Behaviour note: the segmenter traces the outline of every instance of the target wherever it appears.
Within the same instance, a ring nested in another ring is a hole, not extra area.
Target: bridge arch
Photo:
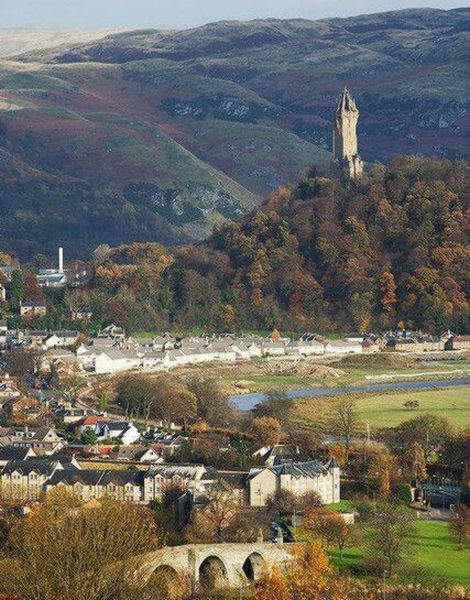
[[[179,597],[180,587],[177,582],[181,582],[181,574],[172,566],[168,564],[161,564],[156,567],[150,577],[150,582],[156,586],[161,594],[169,600],[175,600]]]
[[[251,581],[255,581],[260,575],[262,569],[266,562],[264,558],[260,553],[255,551],[248,555],[242,564],[242,569],[247,579]]]
[[[212,554],[205,557],[199,565],[198,574],[198,578],[201,584],[210,589],[221,587],[229,583],[229,577],[227,568],[223,560],[218,555]]]

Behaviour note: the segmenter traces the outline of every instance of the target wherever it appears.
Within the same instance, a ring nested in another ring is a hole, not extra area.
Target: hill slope
[[[394,159],[390,167],[374,166],[361,181],[346,183],[312,173],[303,176],[294,190],[281,188],[252,213],[239,220],[221,225],[205,242],[171,250],[155,243],[135,243],[111,248],[101,247],[89,264],[90,279],[86,286],[49,296],[56,306],[45,319],[34,324],[39,328],[64,327],[71,310],[85,305],[93,310],[95,328],[111,322],[124,326],[130,332],[203,328],[208,331],[260,330],[317,331],[385,330],[399,323],[437,333],[450,329],[461,333],[470,331],[470,245],[470,163],[402,156]]]
[[[221,220],[240,216],[280,185],[294,180],[298,171],[308,165],[328,163],[332,111],[338,91],[347,82],[357,97],[361,113],[360,133],[361,151],[366,161],[387,160],[397,152],[415,152],[455,158],[468,158],[468,104],[469,8],[451,11],[415,10],[319,21],[291,20],[285,21],[221,22],[182,32],[141,31],[118,33],[90,43],[37,51],[0,63],[0,211],[0,245],[28,256],[38,251],[51,253],[59,242],[68,245],[68,254],[82,255],[101,242],[119,243],[139,239],[172,243],[201,239]]]

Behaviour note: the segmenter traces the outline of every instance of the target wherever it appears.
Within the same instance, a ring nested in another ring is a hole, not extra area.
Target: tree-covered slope
[[[470,168],[468,162],[454,162],[403,156],[395,158],[389,168],[376,166],[360,181],[346,183],[313,173],[302,178],[295,189],[280,188],[261,207],[239,221],[222,224],[206,242],[168,252],[158,246],[126,246],[107,252],[102,249],[93,264],[94,276],[90,290],[73,293],[74,302],[97,306],[97,315],[106,316],[133,330],[148,330],[169,327],[205,327],[209,330],[264,329],[339,331],[375,328],[381,330],[399,323],[436,332],[449,328],[462,332],[469,330],[470,264],[469,236],[470,228]],[[103,294],[109,298],[103,306]]]
[[[216,23],[188,31],[165,32],[149,30],[119,33],[84,44],[73,43],[53,50],[38,50],[0,63],[0,244],[26,257],[38,252],[52,252],[59,242],[67,246],[68,254],[83,255],[101,242],[115,243],[136,240],[151,240],[174,243],[203,239],[217,222],[244,214],[280,185],[292,182],[301,169],[313,164],[325,165],[329,159],[332,112],[338,92],[346,82],[357,98],[361,114],[359,135],[362,156],[369,162],[389,160],[395,153],[417,153],[452,158],[468,158],[469,9],[443,11],[422,9],[323,21],[279,20]]]

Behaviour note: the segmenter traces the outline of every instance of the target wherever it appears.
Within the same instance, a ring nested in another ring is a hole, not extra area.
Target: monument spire
[[[363,163],[358,153],[357,129],[357,125],[359,117],[359,112],[354,99],[347,87],[345,86],[338,99],[334,116],[333,135],[333,170],[338,173],[343,173],[345,169],[351,178],[355,178],[361,176],[363,171]]]

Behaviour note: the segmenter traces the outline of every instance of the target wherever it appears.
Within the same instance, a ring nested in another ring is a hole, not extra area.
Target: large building
[[[248,475],[248,486],[249,502],[251,506],[261,507],[266,506],[268,500],[280,492],[287,491],[299,497],[309,492],[316,492],[324,505],[339,502],[340,498],[340,470],[335,460],[331,460],[324,464],[316,460],[305,462],[294,462],[290,460],[286,460],[274,466],[252,468]]]
[[[361,177],[363,170],[363,163],[358,152],[357,127],[359,116],[359,112],[354,99],[348,89],[345,87],[339,98],[334,116],[333,139],[333,171],[339,174],[346,172],[352,178]]]

